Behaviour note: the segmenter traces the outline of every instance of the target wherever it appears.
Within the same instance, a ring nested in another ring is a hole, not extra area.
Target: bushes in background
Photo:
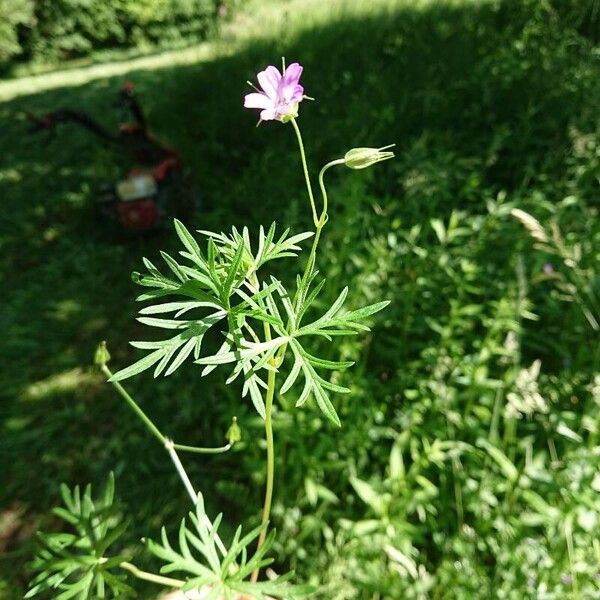
[[[182,39],[203,37],[217,12],[218,2],[214,0],[38,0],[1,0],[0,5],[0,62],[25,61],[51,62],[84,56],[98,49],[139,46],[144,44],[157,45]]]
[[[33,20],[33,2],[30,0],[3,0],[0,3],[0,63],[4,62],[13,56],[20,54],[23,51],[19,41],[18,31],[21,27],[30,25]]]

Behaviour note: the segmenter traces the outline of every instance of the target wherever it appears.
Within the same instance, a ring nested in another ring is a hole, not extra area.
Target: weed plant
[[[324,600],[420,598],[592,598],[598,595],[598,409],[600,402],[597,319],[598,287],[598,67],[594,42],[549,2],[506,0],[495,2],[411,3],[381,2],[368,9],[310,2],[310,16],[295,2],[271,35],[251,41],[235,55],[167,70],[132,74],[157,126],[188,158],[201,181],[207,208],[188,229],[228,230],[233,214],[239,231],[273,221],[294,224],[294,232],[311,229],[295,153],[286,128],[254,127],[239,106],[244,80],[274,55],[296,56],[306,68],[304,84],[317,101],[303,106],[303,135],[312,142],[308,167],[324,163],[344,132],[350,146],[368,146],[381,139],[397,142],[396,158],[376,174],[330,179],[331,212],[317,267],[328,279],[316,309],[326,311],[346,284],[350,307],[392,299],[365,337],[343,339],[334,349],[318,342],[310,352],[329,360],[357,362],[342,378],[352,394],[335,397],[341,430],[310,406],[296,411],[285,395],[274,413],[274,437],[278,441],[271,522],[278,532],[272,547],[276,572],[296,571],[295,580],[318,586]],[[144,334],[128,312],[133,291],[121,274],[137,268],[138,256],[157,256],[159,248],[177,251],[176,238],[112,243],[109,230],[90,223],[86,209],[91,181],[117,171],[105,154],[74,134],[45,142],[24,137],[22,124],[12,117],[17,110],[48,111],[62,100],[95,110],[118,80],[34,95],[0,106],[3,128],[0,184],[6,205],[1,236],[3,282],[11,291],[3,305],[1,352],[10,368],[3,378],[1,449],[3,480],[0,503],[21,515],[21,529],[6,543],[2,591],[8,598],[21,597],[32,547],[28,523],[59,531],[59,524],[41,515],[60,502],[56,483],[92,481],[97,490],[113,468],[126,514],[136,515],[116,546],[129,551],[142,534],[158,540],[160,522],[174,532],[189,501],[158,446],[105,387],[95,369],[82,369],[95,343],[110,327],[113,364],[130,364],[136,359],[125,343]],[[183,368],[153,386],[142,376],[126,384],[167,437],[219,447],[235,413],[244,436],[231,452],[185,464],[190,478],[207,491],[206,512],[255,528],[264,482],[263,420],[213,373],[203,379],[183,377]],[[272,274],[286,286],[294,286],[274,260]],[[153,570],[158,564],[136,558],[139,569]],[[174,415],[173,397],[184,399]],[[547,238],[533,236],[537,223]],[[209,333],[206,347],[219,348]]]

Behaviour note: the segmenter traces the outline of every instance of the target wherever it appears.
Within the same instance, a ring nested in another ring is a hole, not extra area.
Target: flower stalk
[[[294,129],[298,142],[303,170],[308,194],[311,207],[314,225],[318,230],[320,220],[317,213],[311,181],[306,158],[303,140],[299,127],[295,118],[291,118],[290,121]]]

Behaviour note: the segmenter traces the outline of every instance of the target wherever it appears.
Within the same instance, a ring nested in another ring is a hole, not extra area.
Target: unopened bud
[[[388,150],[389,149],[396,145],[392,144],[381,148],[354,148],[348,151],[344,157],[344,164],[348,167],[354,169],[362,169],[367,168],[377,163],[394,157],[394,153]]]
[[[241,430],[237,422],[237,417],[233,417],[232,423],[227,431],[226,436],[228,443],[232,445],[240,441],[242,436],[241,435]]]
[[[101,367],[106,365],[110,360],[110,354],[107,349],[105,341],[102,341],[98,346],[95,353],[94,360],[94,364]]]

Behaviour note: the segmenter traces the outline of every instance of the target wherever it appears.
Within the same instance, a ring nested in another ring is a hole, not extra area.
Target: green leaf
[[[330,400],[326,390],[342,393],[349,393],[348,388],[335,384],[320,377],[315,370],[313,364],[327,368],[345,368],[352,363],[341,362],[337,363],[312,356],[305,351],[297,339],[293,339],[289,342],[294,358],[293,368],[281,387],[280,393],[285,394],[296,381],[302,372],[304,379],[304,386],[295,406],[302,406],[312,394],[319,408],[325,416],[338,426],[341,425],[339,418]]]
[[[216,354],[198,359],[195,363],[207,365],[217,365],[229,363],[244,359],[248,359],[258,357],[268,351],[276,349],[289,341],[290,337],[278,337],[268,341],[257,343],[251,342],[244,340],[245,347],[231,351]]]
[[[282,395],[286,393],[296,381],[301,371],[302,366],[303,362],[300,353],[294,353],[294,361],[293,366],[288,376],[281,387],[280,392]]]
[[[148,306],[140,310],[140,314],[159,314],[171,312],[176,312],[176,317],[190,310],[197,308],[210,308],[221,309],[221,306],[213,302],[178,301],[180,302],[171,302]]]
[[[331,361],[316,357],[303,350],[304,355],[313,366],[320,368],[331,370],[343,370],[355,364],[354,361]]]
[[[186,359],[191,353],[197,345],[197,341],[196,338],[190,338],[181,349],[178,354],[169,367],[165,373],[165,376],[172,374]]]
[[[345,313],[341,315],[340,320],[347,322],[355,322],[363,320],[372,315],[382,310],[387,307],[390,303],[390,301],[381,301],[356,310]]]
[[[33,563],[34,570],[39,573],[33,580],[25,597],[31,598],[43,593],[45,597],[69,599],[70,598],[88,598],[93,591],[103,597],[110,591],[115,598],[132,595],[133,590],[125,584],[122,576],[110,573],[110,569],[117,567],[126,557],[110,554],[110,548],[125,531],[127,527],[113,505],[114,499],[114,479],[111,473],[100,500],[93,500],[91,486],[87,485],[83,497],[77,487],[72,491],[62,484],[61,491],[66,507],[56,507],[54,512],[70,524],[75,533],[39,533],[40,541],[44,546],[37,553]]]
[[[168,266],[173,273],[181,283],[185,283],[188,278],[183,272],[177,262],[167,253],[163,251],[160,251],[161,256]]]
[[[263,567],[273,561],[265,556],[272,546],[274,537],[274,531],[270,532],[261,548],[252,554],[250,548],[255,546],[255,541],[265,526],[263,524],[242,537],[241,527],[237,528],[229,548],[225,547],[223,554],[219,550],[216,542],[221,518],[221,514],[211,523],[205,512],[203,498],[199,494],[195,512],[189,514],[189,524],[185,519],[180,524],[177,550],[171,544],[163,527],[160,542],[146,541],[147,549],[164,563],[160,573],[176,572],[185,576],[186,583],[181,590],[192,590],[209,584],[219,593],[214,598],[221,598],[222,594],[232,598],[238,595],[232,593],[244,589],[257,598],[262,598],[263,590],[288,599],[294,596],[286,595],[297,588],[288,584],[289,574],[279,577],[272,581],[253,583],[244,581],[254,569]],[[236,569],[231,568],[235,563]]]
[[[519,472],[515,466],[505,454],[499,449],[484,439],[479,439],[477,442],[477,446],[486,450],[489,455],[497,464],[506,478],[513,483],[518,479]]]
[[[164,350],[159,349],[146,356],[129,366],[115,373],[108,381],[113,382],[121,381],[136,375],[146,370],[162,359],[164,355]]]
[[[383,497],[367,482],[356,477],[351,477],[350,482],[358,495],[361,499],[366,504],[379,516],[385,515],[387,508]]]
[[[582,443],[582,437],[570,428],[562,421],[558,425],[556,430],[558,434],[570,440],[578,443]]]
[[[198,244],[187,228],[183,224],[182,222],[177,219],[174,219],[174,224],[176,232],[179,238],[183,244],[190,254],[204,261],[202,253]]]

